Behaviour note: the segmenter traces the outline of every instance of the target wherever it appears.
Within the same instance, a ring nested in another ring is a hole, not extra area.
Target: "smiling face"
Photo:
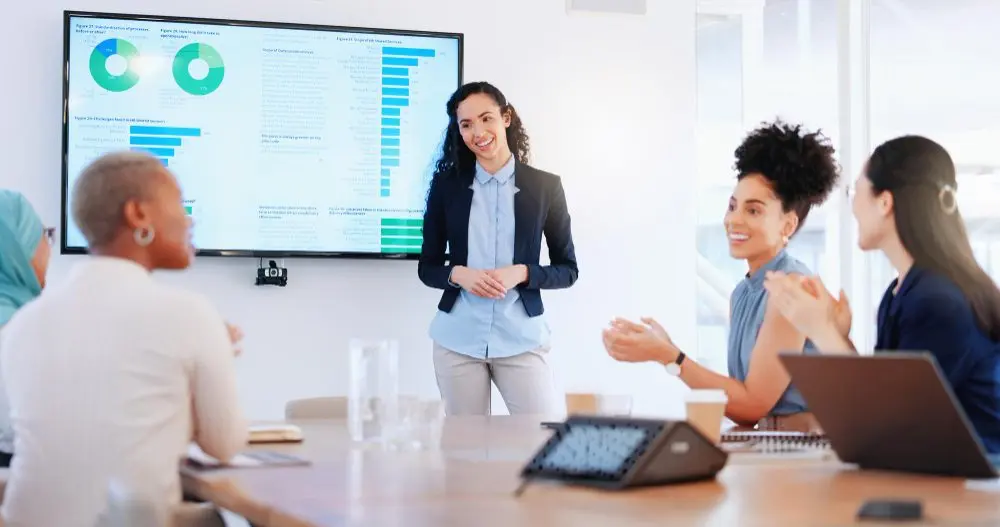
[[[463,100],[457,107],[456,114],[459,130],[465,144],[475,155],[480,164],[487,166],[505,162],[511,156],[507,141],[506,128],[510,125],[511,113],[503,111],[491,96],[481,93],[475,93]]]
[[[763,264],[772,258],[787,244],[787,240],[795,232],[798,221],[795,212],[785,212],[781,201],[774,192],[768,180],[759,174],[750,174],[740,179],[730,199],[724,222],[729,242],[731,257],[748,260],[752,267]]]
[[[126,204],[124,214],[130,232],[139,229],[152,231],[153,235],[149,244],[143,248],[153,269],[183,269],[189,266],[194,252],[192,245],[191,219],[185,211],[181,189],[172,174],[162,169],[157,172],[149,175],[150,195],[148,199],[131,201]]]
[[[867,174],[867,165],[855,182],[853,192],[852,211],[857,222],[859,248],[866,251],[880,249],[885,239],[895,235],[895,224],[893,214],[893,195],[889,192],[876,192]]]
[[[159,234],[154,242],[160,268],[171,269],[183,269],[189,267],[194,251],[192,245],[192,221],[184,209],[182,192],[176,179],[171,174],[164,174],[163,183],[158,189],[153,208],[153,220]]]

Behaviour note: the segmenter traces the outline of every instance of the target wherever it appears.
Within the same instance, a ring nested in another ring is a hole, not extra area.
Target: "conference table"
[[[520,416],[446,417],[439,447],[420,451],[394,451],[351,443],[345,421],[297,421],[305,440],[296,444],[270,444],[248,447],[296,455],[311,461],[308,466],[217,469],[210,471],[181,470],[185,492],[240,515],[260,527],[405,526],[472,526],[767,525],[855,525],[857,510],[865,500],[879,498],[919,499],[924,503],[925,525],[1000,525],[1000,481],[970,482],[962,479],[859,470],[836,460],[835,455],[733,454],[715,480],[611,492],[535,481],[516,497],[520,469],[552,432],[542,428],[538,418]]]

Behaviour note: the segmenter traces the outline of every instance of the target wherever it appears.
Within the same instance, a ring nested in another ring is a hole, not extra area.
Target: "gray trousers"
[[[511,415],[555,415],[562,410],[558,403],[552,372],[546,360],[548,348],[541,348],[507,358],[476,359],[447,349],[434,343],[433,358],[437,383],[448,415],[491,415],[491,382],[495,383]]]

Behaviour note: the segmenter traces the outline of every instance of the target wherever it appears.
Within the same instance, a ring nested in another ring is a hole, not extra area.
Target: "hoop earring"
[[[150,225],[149,227],[139,227],[134,230],[133,234],[134,242],[141,247],[146,247],[151,244],[155,237],[155,229]]]
[[[938,197],[942,208],[946,215],[950,215],[955,213],[957,209],[957,196],[954,187],[946,184],[941,187]]]

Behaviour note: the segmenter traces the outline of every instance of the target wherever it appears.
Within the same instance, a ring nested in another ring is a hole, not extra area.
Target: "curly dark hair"
[[[508,146],[517,161],[523,163],[530,162],[530,147],[529,138],[515,109],[500,90],[488,82],[473,82],[461,86],[449,99],[446,106],[449,122],[441,148],[441,155],[435,164],[434,178],[462,176],[473,177],[475,164],[475,154],[465,145],[459,127],[457,116],[457,109],[460,103],[470,96],[476,94],[484,94],[490,96],[501,109],[501,114],[509,113],[511,122],[506,132]]]
[[[794,211],[799,219],[796,231],[802,227],[812,207],[820,205],[825,201],[836,185],[840,175],[839,167],[834,158],[835,149],[821,131],[811,132],[804,131],[802,125],[791,125],[778,120],[771,123],[764,123],[758,128],[750,132],[735,152],[735,168],[738,180],[751,175],[759,174],[769,181],[785,212]]]

